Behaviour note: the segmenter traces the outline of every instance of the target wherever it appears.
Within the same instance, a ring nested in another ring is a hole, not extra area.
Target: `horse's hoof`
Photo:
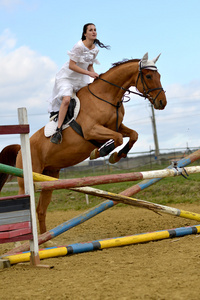
[[[96,159],[100,157],[100,154],[97,148],[95,148],[90,154],[90,160]]]
[[[113,152],[115,153],[112,153],[109,159],[109,163],[113,164],[119,161],[120,159],[120,157],[118,157],[118,153],[117,152]]]

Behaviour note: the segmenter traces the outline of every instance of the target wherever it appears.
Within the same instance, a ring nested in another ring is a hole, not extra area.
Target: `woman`
[[[52,143],[58,144],[62,142],[62,125],[67,112],[71,97],[73,92],[76,92],[80,89],[85,86],[89,83],[89,77],[96,78],[100,76],[94,71],[93,64],[94,63],[100,64],[96,59],[99,50],[97,46],[108,49],[110,46],[106,46],[97,39],[97,34],[95,25],[92,23],[88,23],[84,25],[81,40],[76,44],[68,54],[70,58],[69,62],[65,63],[61,69],[56,75],[52,96],[50,100],[49,111],[51,113],[59,110],[58,126],[55,134],[50,139]]]

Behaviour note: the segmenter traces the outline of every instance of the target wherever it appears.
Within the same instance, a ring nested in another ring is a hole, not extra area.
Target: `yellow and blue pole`
[[[40,259],[44,259],[81,253],[87,252],[109,248],[124,246],[136,244],[149,242],[150,241],[156,241],[170,238],[181,237],[188,235],[195,234],[200,234],[200,224],[195,226],[183,227],[174,229],[164,230],[147,233],[137,234],[136,235],[119,237],[100,240],[84,243],[78,243],[62,247],[55,247],[39,250],[39,255]],[[30,260],[30,252],[24,252],[13,255],[7,256],[2,257],[9,260],[11,265],[22,262],[26,262]]]

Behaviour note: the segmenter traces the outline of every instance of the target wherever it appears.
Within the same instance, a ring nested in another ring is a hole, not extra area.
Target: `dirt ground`
[[[190,235],[184,237],[151,242],[147,243],[107,249],[68,256],[41,260],[42,264],[53,266],[51,269],[30,267],[29,263],[15,265],[7,269],[0,270],[0,300],[15,299],[35,299],[39,300],[62,299],[154,299],[170,300],[177,299],[200,299],[200,287],[199,283],[200,269],[200,235]],[[67,245],[78,242],[84,242],[107,238],[116,237],[193,225],[197,225],[197,222],[168,215],[159,215],[147,210],[130,207],[119,207],[115,206],[82,224],[66,232],[53,240],[58,245]],[[48,230],[80,214],[80,211],[69,211],[65,212],[58,211],[47,213]],[[181,204],[178,208],[200,213],[200,205],[196,204]],[[12,248],[11,244],[0,245],[0,255]]]

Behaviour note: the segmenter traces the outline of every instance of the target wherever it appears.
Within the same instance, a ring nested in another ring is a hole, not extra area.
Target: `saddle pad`
[[[48,122],[44,128],[44,135],[47,137],[49,137],[53,135],[56,131],[58,124],[58,120],[56,121],[54,121],[54,117],[55,119],[57,115],[56,115],[51,118],[49,124]],[[80,103],[79,98],[75,95],[77,94],[73,93],[72,98],[74,98],[76,102],[76,105],[74,111],[74,115],[72,119],[68,121],[68,123],[67,123],[62,126],[62,130],[67,129],[65,128],[69,127],[69,124],[74,118],[75,121],[79,113],[80,109]]]

